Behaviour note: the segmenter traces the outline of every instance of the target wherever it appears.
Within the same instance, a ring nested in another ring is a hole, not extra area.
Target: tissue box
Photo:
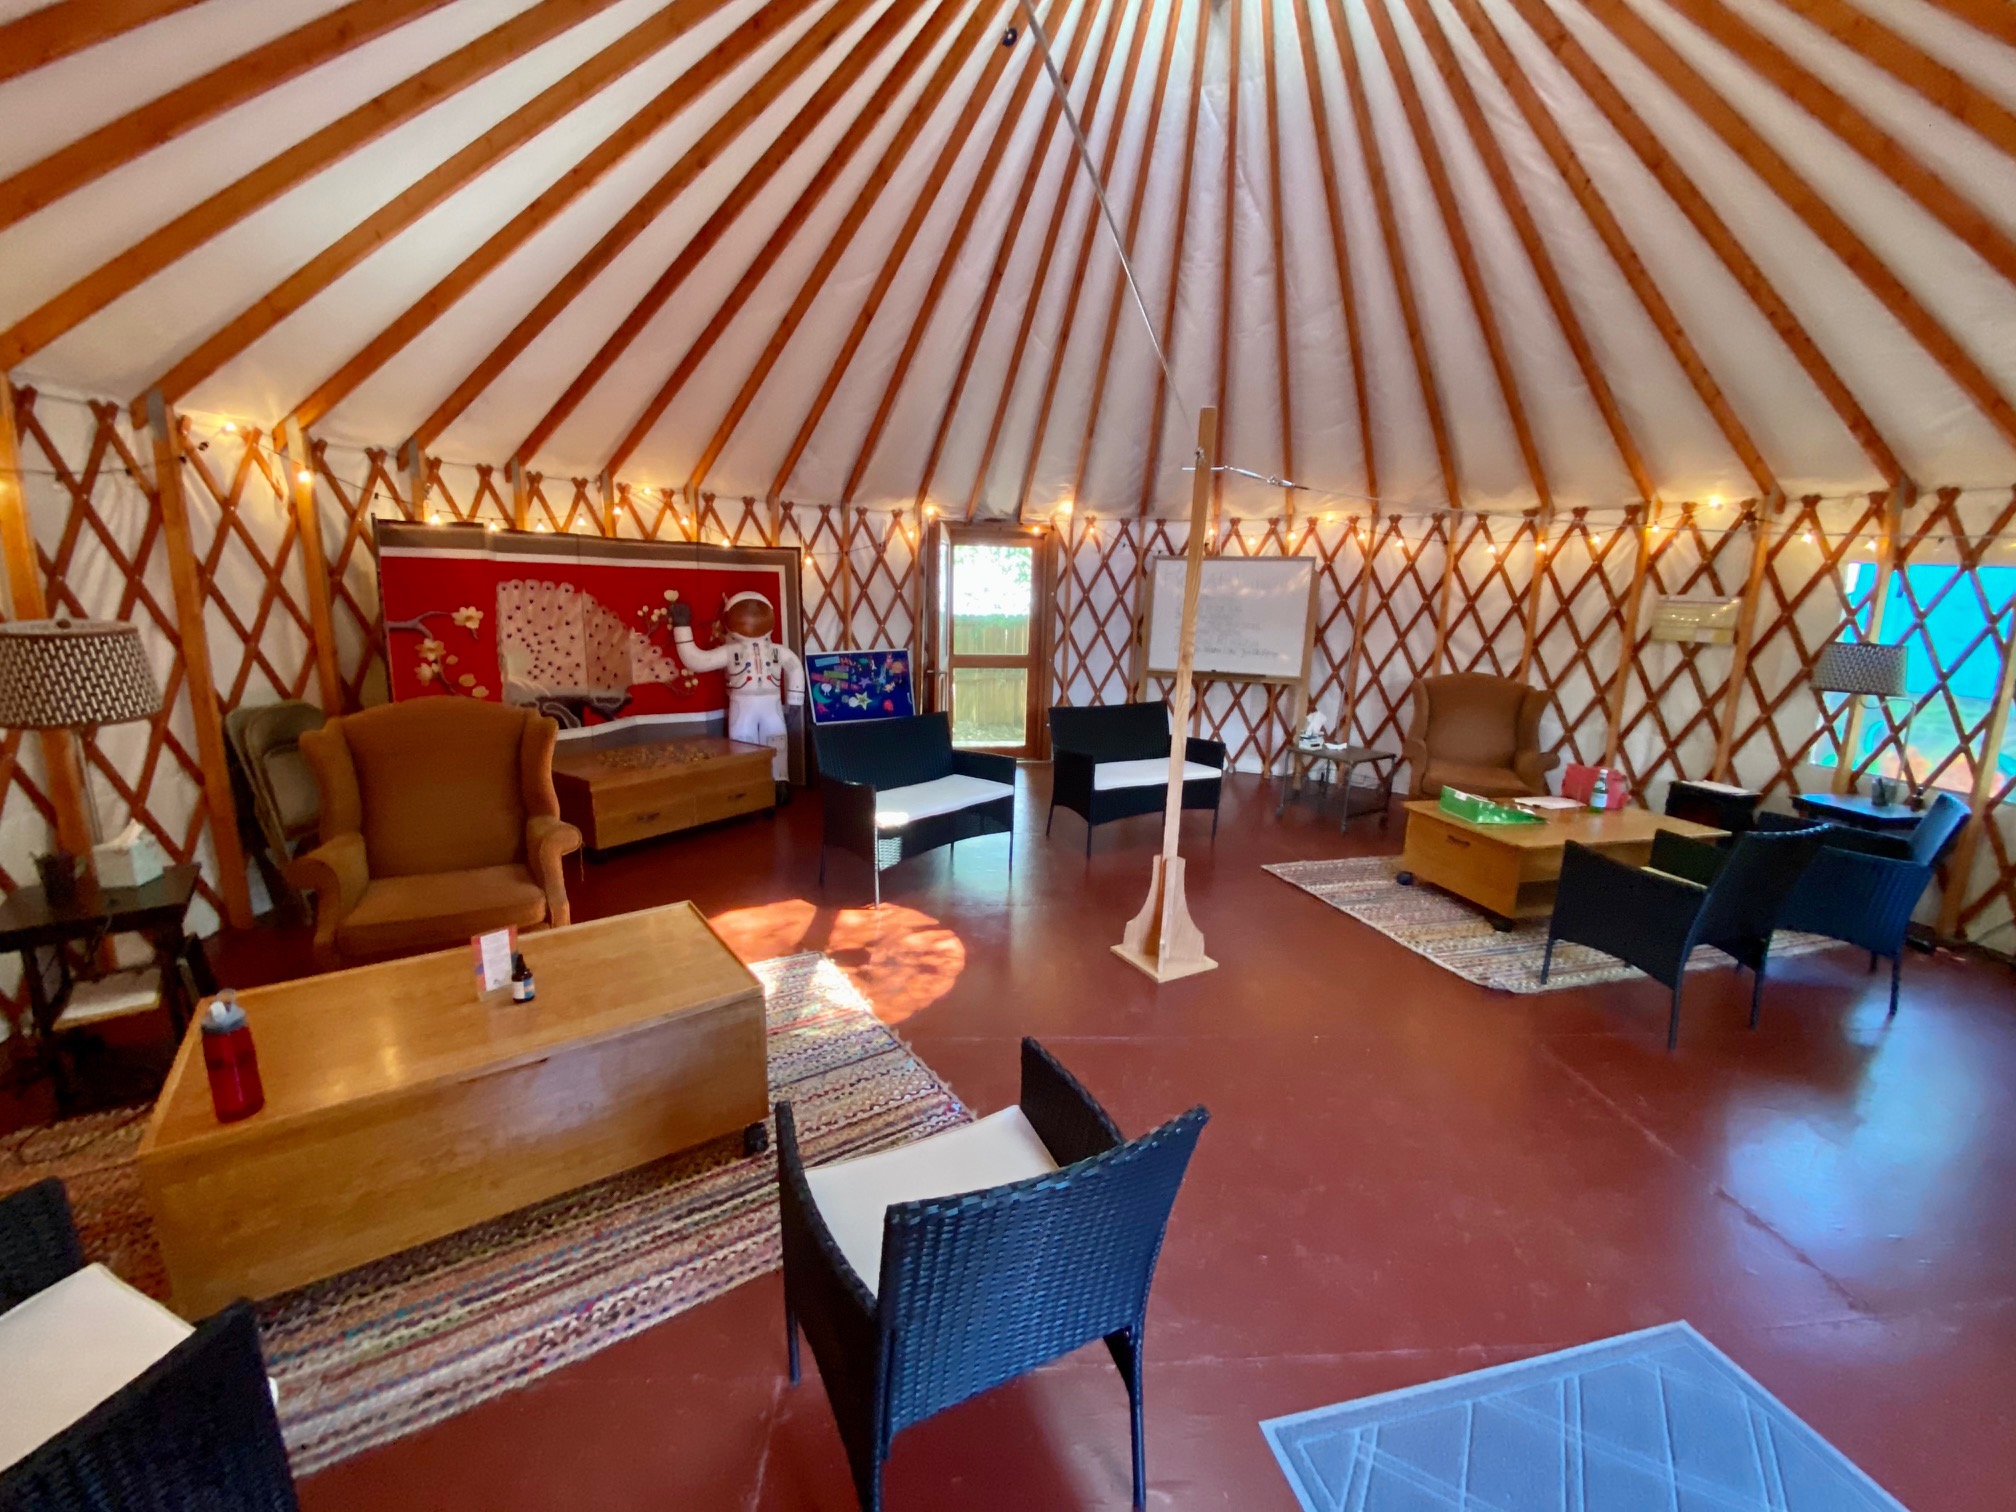
[[[1585,804],[1589,803],[1599,772],[1606,780],[1605,810],[1625,807],[1630,797],[1627,775],[1619,770],[1571,763],[1565,768],[1561,786],[1561,795]]]
[[[101,887],[136,887],[160,878],[165,869],[165,859],[157,841],[135,823],[114,840],[98,844],[93,850],[93,867]]]

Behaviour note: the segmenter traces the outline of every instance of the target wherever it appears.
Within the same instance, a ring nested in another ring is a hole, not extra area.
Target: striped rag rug
[[[279,1385],[281,1417],[295,1472],[301,1476],[448,1418],[612,1345],[779,1265],[774,1153],[744,1157],[737,1137],[701,1147],[267,1301],[259,1310],[269,1368]],[[876,1016],[842,971],[822,954],[808,953],[754,964],[767,998],[771,1096],[792,1101],[807,1161],[821,1162],[892,1146],[969,1121],[962,1103]],[[132,1157],[148,1116],[145,1108],[91,1115],[0,1137],[0,1193],[55,1174],[66,1182],[87,1254],[156,1296],[167,1288]]]

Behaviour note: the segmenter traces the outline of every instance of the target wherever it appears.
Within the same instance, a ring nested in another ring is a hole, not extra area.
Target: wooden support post
[[[506,466],[506,476],[511,492],[512,514],[512,528],[523,532],[530,528],[530,491],[522,462],[514,457]]]
[[[426,463],[422,449],[415,440],[409,439],[398,451],[396,461],[403,474],[406,485],[408,518],[416,522],[429,522],[429,512],[426,506],[428,487]]]
[[[1439,589],[1434,645],[1427,669],[1427,676],[1440,674],[1447,647],[1449,623],[1457,559],[1457,538],[1461,517],[1461,509],[1454,509],[1437,515],[1437,524],[1443,535],[1444,561]]]
[[[1871,644],[1881,641],[1899,539],[1902,534],[1904,512],[1916,499],[1916,487],[1907,477],[1888,491],[1877,543],[1875,582],[1873,586],[1868,623],[1863,638]],[[1856,779],[1855,767],[1864,707],[1858,695],[1849,696],[1843,742],[1832,783],[1832,790],[1837,796],[1853,793]],[[1909,781],[1908,759],[1904,776]]]
[[[1783,494],[1775,490],[1765,498],[1754,503],[1748,512],[1751,534],[1751,557],[1739,609],[1730,670],[1719,713],[1715,754],[1710,776],[1717,782],[1729,782],[1734,750],[1735,724],[1739,712],[1742,688],[1748,674],[1758,613],[1772,542],[1772,526],[1782,513]]]
[[[1355,711],[1356,688],[1374,571],[1373,565],[1375,554],[1381,548],[1378,504],[1373,502],[1361,541],[1361,569],[1357,602],[1353,610],[1352,635],[1343,683],[1343,706],[1340,710],[1343,743],[1356,743],[1353,728],[1359,724]]]
[[[610,472],[604,471],[597,475],[596,483],[598,500],[597,529],[604,538],[614,538],[615,526],[617,495],[617,486]]]
[[[37,548],[33,536],[22,475],[11,379],[0,372],[0,557],[4,557],[10,615],[17,620],[46,618],[48,611]],[[56,847],[72,855],[88,855],[93,842],[93,827],[86,807],[88,800],[78,738],[68,730],[37,731],[45,768],[45,786],[54,816]]]
[[[320,698],[324,712],[331,715],[343,713],[343,687],[338,670],[326,556],[319,523],[314,476],[315,461],[307,437],[291,416],[284,424],[283,436],[288,482],[301,548],[301,561]]]
[[[1617,668],[1613,676],[1607,700],[1608,731],[1603,765],[1616,768],[1620,756],[1623,731],[1623,709],[1630,675],[1635,663],[1635,651],[1644,584],[1648,575],[1653,545],[1652,537],[1660,512],[1660,501],[1653,499],[1641,510],[1635,505],[1632,513],[1638,516],[1635,527],[1637,549],[1624,605]]]
[[[836,579],[840,618],[840,650],[854,650],[853,611],[852,538],[854,526],[849,519],[847,505],[837,506],[839,551],[836,567]]]
[[[175,417],[155,389],[147,398],[158,504],[176,610],[183,667],[226,917],[233,928],[249,928],[253,922],[245,862],[240,843],[220,708],[207,642],[204,587],[191,536],[181,476],[181,440]]]
[[[1553,520],[1552,505],[1541,507],[1534,515],[1535,537],[1531,572],[1522,599],[1523,634],[1521,655],[1515,676],[1522,682],[1527,678],[1537,647],[1540,598],[1546,572],[1548,551],[1547,539]]]
[[[1184,862],[1178,850],[1183,778],[1192,703],[1192,668],[1205,539],[1211,516],[1217,435],[1217,412],[1209,406],[1200,410],[1186,559],[1185,585],[1172,704],[1170,759],[1161,853],[1155,859],[1146,901],[1113,949],[1115,953],[1160,983],[1214,969],[1217,963],[1204,954],[1204,939],[1188,913],[1184,889]]]
[[[2001,674],[1980,747],[1975,754],[1975,774],[1968,798],[1972,816],[1962,836],[1944,886],[1937,929],[1941,937],[1962,937],[1960,919],[1982,832],[1991,821],[1990,798],[1999,776],[1998,754],[2003,748],[2011,716],[2012,698],[2016,698],[2016,633],[2003,643]],[[1978,557],[1969,567],[1978,570]]]

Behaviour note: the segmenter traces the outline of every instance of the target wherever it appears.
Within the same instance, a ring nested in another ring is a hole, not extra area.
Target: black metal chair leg
[[[1901,975],[1902,951],[1900,950],[1892,959],[1891,985],[1887,1018],[1894,1018],[1898,1009]]]
[[[1681,1009],[1682,987],[1677,983],[1672,989],[1667,1048],[1670,1052],[1677,1047],[1677,1035]]]
[[[1218,805],[1214,803],[1211,837],[1214,842],[1217,834],[1220,810]]]
[[[1046,826],[1045,830],[1046,838],[1050,836],[1054,821],[1055,805],[1054,798],[1049,807],[1048,813],[1046,817]]]
[[[787,1335],[788,1380],[792,1386],[799,1384],[801,1377],[799,1347],[799,1333],[796,1314],[787,1288],[785,1296],[785,1316]]]
[[[1539,981],[1543,986],[1548,982],[1551,965],[1552,956],[1556,940],[1554,936],[1550,934],[1546,942]]]
[[[1093,826],[1088,818],[1085,827],[1086,831],[1085,840],[1085,855],[1088,861],[1092,852]]]
[[[1128,1377],[1131,1417],[1133,1472],[1133,1506],[1136,1512],[1144,1512],[1146,1501],[1145,1446],[1141,1345],[1138,1334],[1131,1339],[1132,1368]]]
[[[1871,951],[1869,955],[1869,964],[1868,968],[1869,972],[1873,974],[1877,968],[1879,957],[1877,952]]]
[[[1761,1004],[1761,994],[1765,977],[1764,961],[1760,961],[1754,973],[1749,1022],[1749,1028],[1754,1030],[1758,1027]]]

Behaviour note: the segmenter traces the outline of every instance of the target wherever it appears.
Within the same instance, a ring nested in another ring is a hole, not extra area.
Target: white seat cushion
[[[70,1426],[157,1362],[193,1333],[191,1326],[159,1303],[126,1284],[101,1265],[93,1264],[68,1276],[0,1315],[0,1469],[7,1468]]]
[[[1013,796],[1014,785],[958,774],[954,774],[918,784],[878,791],[876,795],[876,823],[878,829],[896,828],[921,819],[953,812],[983,803]]]
[[[1101,762],[1094,767],[1094,790],[1104,790],[1167,784],[1169,763],[1166,757]],[[1213,779],[1223,776],[1219,769],[1194,762],[1185,761],[1182,780]]]
[[[1017,1105],[974,1122],[886,1151],[807,1170],[806,1176],[812,1197],[840,1250],[872,1295],[879,1285],[885,1209],[892,1204],[978,1191],[1056,1171],[1056,1162]]]

